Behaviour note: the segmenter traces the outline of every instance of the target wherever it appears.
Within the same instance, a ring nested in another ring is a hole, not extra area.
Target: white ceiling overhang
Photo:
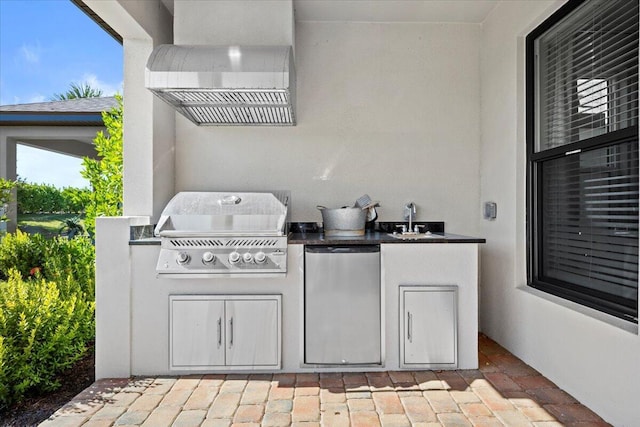
[[[343,22],[422,22],[463,23],[478,24],[483,22],[491,11],[499,1],[495,0],[293,0],[296,21]],[[168,10],[173,14],[174,0],[161,0]]]

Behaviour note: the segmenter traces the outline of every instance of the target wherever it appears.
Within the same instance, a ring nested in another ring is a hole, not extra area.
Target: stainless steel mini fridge
[[[367,365],[381,364],[381,295],[380,272],[380,245],[355,245],[351,246],[305,246],[305,287],[304,291],[305,329],[305,364],[318,365],[348,365],[352,364]]]

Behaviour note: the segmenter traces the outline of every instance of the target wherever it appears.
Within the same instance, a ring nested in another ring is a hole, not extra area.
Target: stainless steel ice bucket
[[[324,232],[325,236],[360,236],[364,234],[364,229],[367,215],[367,211],[357,207],[329,208],[322,206],[317,206],[322,215]]]

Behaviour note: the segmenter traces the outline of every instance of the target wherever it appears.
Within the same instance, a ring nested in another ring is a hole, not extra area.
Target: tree
[[[84,158],[82,163],[83,167],[81,175],[89,181],[93,190],[90,196],[90,200],[86,208],[85,226],[90,235],[95,235],[95,218],[101,216],[122,216],[123,184],[122,174],[123,168],[122,123],[123,113],[123,103],[121,95],[115,95],[118,105],[107,112],[103,112],[102,116],[107,132],[99,131],[94,141],[99,159]]]
[[[71,83],[69,89],[64,93],[58,93],[54,94],[51,100],[53,101],[60,100],[67,100],[83,98],[87,98],[100,97],[103,95],[103,91],[100,89],[93,88],[87,83]]]

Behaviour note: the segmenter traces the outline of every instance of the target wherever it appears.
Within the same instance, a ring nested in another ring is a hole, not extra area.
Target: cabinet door
[[[401,287],[402,321],[401,357],[402,363],[408,367],[419,365],[426,365],[446,367],[455,367],[457,363],[457,328],[456,324],[457,288],[453,286],[430,286],[410,287]]]
[[[280,300],[275,297],[262,299],[231,299],[226,301],[226,331],[227,343],[226,360],[228,366],[265,367],[279,367],[280,363],[280,310],[279,306]]]
[[[170,367],[176,369],[184,369],[225,365],[224,301],[213,299],[183,299],[171,297],[170,301],[171,307],[170,336]]]

